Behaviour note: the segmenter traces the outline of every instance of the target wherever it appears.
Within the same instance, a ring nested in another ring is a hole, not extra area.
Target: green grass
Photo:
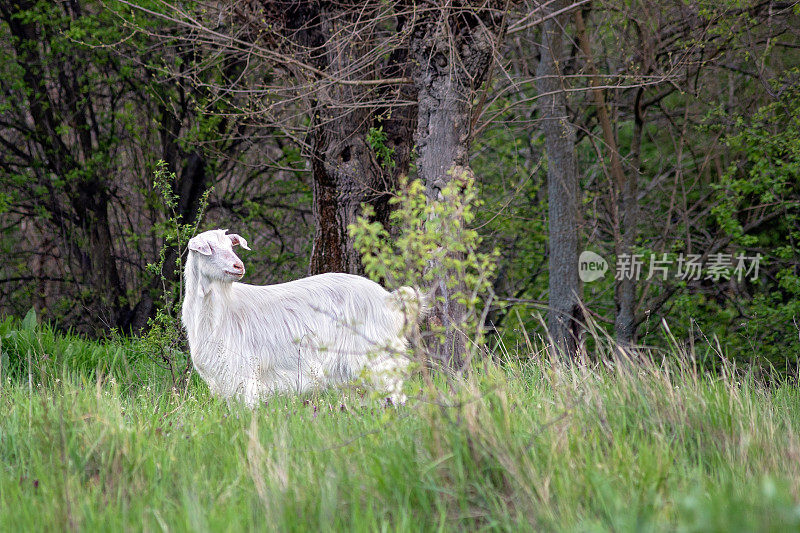
[[[0,388],[0,531],[80,529],[85,530],[209,531],[270,530],[292,531],[551,530],[584,531],[782,531],[800,528],[800,392],[788,382],[765,385],[728,367],[714,377],[696,372],[691,362],[658,364],[646,359],[628,367],[586,365],[569,368],[552,361],[480,365],[468,381],[450,389],[441,382],[428,389],[419,378],[408,385],[412,398],[404,408],[388,408],[354,388],[299,397],[276,397],[254,412],[210,397],[205,385],[193,378],[186,390],[174,390],[165,375],[131,342],[99,344],[55,333],[48,327],[0,321],[2,384]]]

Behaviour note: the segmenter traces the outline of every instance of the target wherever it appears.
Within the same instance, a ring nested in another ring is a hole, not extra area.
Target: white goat
[[[405,335],[421,314],[421,299],[416,290],[406,287],[390,293],[374,282],[359,276],[337,273],[324,274],[277,285],[255,286],[236,282],[244,276],[244,265],[231,248],[237,244],[249,250],[245,239],[226,230],[211,230],[190,239],[188,257],[185,268],[186,292],[182,309],[182,320],[187,333],[194,366],[213,392],[225,398],[235,397],[252,406],[266,395],[281,391],[302,392],[313,388],[346,382],[356,377],[365,369],[374,385],[387,393],[395,405],[404,402],[402,373],[407,364]]]

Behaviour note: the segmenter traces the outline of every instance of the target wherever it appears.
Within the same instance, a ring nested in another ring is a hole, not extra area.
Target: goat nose
[[[244,267],[243,263],[239,262],[233,264],[233,269],[238,272],[242,272],[244,271]]]

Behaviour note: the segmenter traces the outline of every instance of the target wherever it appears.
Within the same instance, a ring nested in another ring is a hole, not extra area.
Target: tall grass
[[[482,362],[461,382],[428,387],[412,379],[407,406],[388,408],[355,387],[298,397],[274,397],[254,411],[210,397],[205,385],[193,379],[186,390],[174,390],[169,376],[154,370],[133,343],[96,344],[39,327],[0,322],[4,374],[0,391],[0,530],[87,530],[210,531],[253,530],[372,531],[471,530],[688,531],[783,530],[800,528],[800,394],[790,382],[763,383],[724,364],[714,376],[699,371],[690,354],[677,351],[663,358],[634,352],[627,364],[585,362],[570,366],[534,355],[526,362]],[[597,341],[595,357],[607,361],[609,346]],[[545,353],[533,344],[530,353]]]

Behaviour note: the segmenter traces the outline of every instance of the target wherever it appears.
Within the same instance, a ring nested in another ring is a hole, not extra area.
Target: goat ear
[[[239,245],[246,250],[250,250],[247,242],[244,238],[237,234],[230,234],[226,236],[228,236],[231,241],[233,246]]]
[[[196,236],[189,240],[188,245],[189,250],[195,251],[204,255],[212,255],[212,250],[208,242],[201,236]]]

